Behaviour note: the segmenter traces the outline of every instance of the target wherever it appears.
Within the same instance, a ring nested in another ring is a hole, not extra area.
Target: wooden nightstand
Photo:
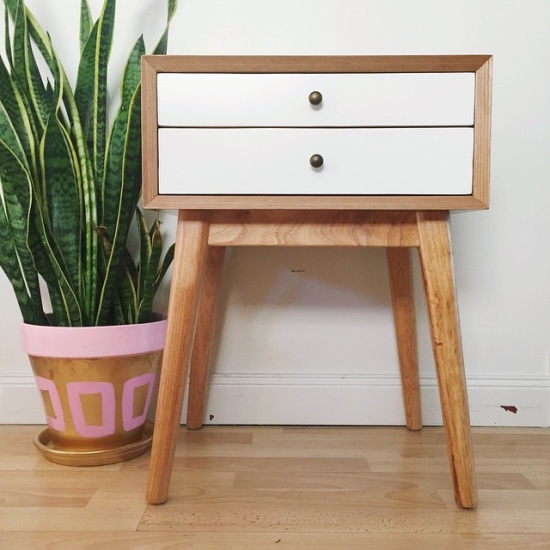
[[[147,498],[150,503],[163,503],[167,497],[188,366],[191,361],[188,427],[199,428],[202,421],[217,290],[226,246],[386,246],[408,429],[421,429],[416,337],[409,248],[419,249],[456,501],[461,507],[475,508],[477,498],[448,219],[450,211],[488,208],[491,86],[491,55],[460,56],[247,57],[145,56],[142,61],[144,206],[179,210],[175,257],[168,317],[168,331],[160,386]]]

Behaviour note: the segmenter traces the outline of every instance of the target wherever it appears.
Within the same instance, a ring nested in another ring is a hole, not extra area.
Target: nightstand
[[[150,503],[162,503],[167,497],[188,367],[191,363],[188,428],[201,427],[217,295],[225,246],[371,246],[386,247],[407,425],[412,430],[421,428],[415,321],[411,279],[410,248],[419,249],[437,374],[456,501],[461,507],[474,508],[477,500],[467,398],[453,270],[449,218],[449,211],[488,208],[489,186],[491,55],[415,56],[269,57],[144,56],[142,65],[143,117],[143,203],[148,208],[179,210],[165,352],[160,385],[147,498]]]

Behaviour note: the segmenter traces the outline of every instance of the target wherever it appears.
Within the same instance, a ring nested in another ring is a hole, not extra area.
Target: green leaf
[[[57,244],[49,232],[44,222],[42,214],[37,207],[33,209],[34,226],[30,227],[29,242],[35,243],[32,247],[34,263],[39,273],[48,285],[51,302],[54,307],[54,313],[56,324],[64,326],[87,326],[89,322],[78,301],[78,297],[67,275],[65,267],[60,259],[60,254]],[[42,243],[42,248],[37,245],[38,241]],[[56,303],[60,305],[55,309]]]
[[[134,45],[126,64],[121,84],[121,105],[120,109],[127,109],[138,88],[139,90],[141,79],[141,58],[146,52],[143,37],[141,35]]]
[[[81,0],[80,21],[80,31],[79,35],[80,41],[80,51],[82,55],[84,48],[86,43],[90,36],[93,25],[93,21],[90,10],[87,0]]]
[[[33,324],[44,324],[45,319],[41,306],[41,298],[37,275],[32,256],[27,244],[27,236],[30,219],[32,200],[32,187],[30,179],[24,167],[18,159],[17,154],[12,151],[6,142],[0,139],[0,181],[2,186],[0,232],[0,236],[3,242],[0,248],[0,262],[15,291],[24,320],[31,319]]]
[[[84,218],[85,248],[86,252],[84,270],[86,297],[85,310],[88,318],[95,317],[94,313],[97,303],[98,286],[97,281],[98,241],[95,231],[98,223],[96,192],[96,185],[94,180],[92,163],[75,99],[73,91],[67,78],[66,73],[54,50],[49,37],[27,8],[26,13],[30,35],[37,45],[51,71],[60,82],[60,86],[63,90],[64,109],[68,114],[71,125],[71,136],[78,159],[82,202],[84,210]],[[18,0],[4,0],[13,16],[17,8]]]
[[[37,124],[44,127],[47,120],[49,100],[31,45],[27,25],[26,9],[23,0],[16,0],[14,19],[13,46],[13,60],[12,69],[27,97]]]
[[[36,324],[34,313],[33,301],[29,295],[25,281],[17,255],[17,251],[12,240],[7,216],[2,203],[0,206],[0,265],[5,273],[13,288],[24,322]]]
[[[90,154],[84,135],[76,102],[61,63],[52,48],[51,69],[61,87],[57,89],[57,116],[61,116],[65,109],[68,113],[72,124],[71,133],[66,135],[67,145],[74,157],[73,163],[79,199],[79,209],[82,219],[78,227],[82,229],[83,237],[84,256],[81,267],[83,281],[78,283],[77,293],[80,297],[84,288],[83,309],[82,314],[85,319],[94,319],[96,315],[98,287],[99,238],[96,231],[98,223],[96,188]],[[63,110],[61,106],[61,94],[63,99]]]
[[[74,97],[79,110],[80,119],[83,123],[86,140],[91,151],[91,155],[93,171],[97,185],[103,178],[107,128],[107,68],[112,46],[115,16],[116,0],[105,0],[102,13],[93,28],[84,48],[79,65],[77,83]]]
[[[140,260],[138,268],[138,295],[141,295],[143,289],[145,284],[145,279],[149,265],[149,261],[152,253],[152,245],[149,233],[149,229],[146,221],[142,213],[139,208],[136,208],[136,222],[140,238]]]
[[[124,317],[125,322],[130,323],[137,323],[138,300],[137,295],[137,285],[138,273],[131,255],[127,249],[124,249],[122,256],[121,270],[120,268],[117,279],[117,304],[120,304],[120,312]]]
[[[22,94],[20,89],[16,80],[12,78],[0,56],[0,103],[4,108],[23,149],[27,164],[34,178],[38,179],[36,152],[36,144],[38,141],[38,135],[36,127],[33,120],[29,116],[30,108],[26,99]]]
[[[5,140],[0,139],[0,159],[2,191],[7,217],[12,231],[11,238],[17,251],[25,281],[34,281],[37,269],[49,285],[59,285],[66,311],[66,315],[69,324],[83,324],[76,298],[61,263],[61,254],[55,242],[49,233],[47,224],[44,220],[40,205],[33,200],[39,182],[33,180],[28,170],[19,142],[15,139],[4,109],[0,107],[0,121],[1,135],[5,136]],[[36,291],[31,289],[35,296]]]
[[[121,109],[118,113],[113,125],[109,143],[103,195],[104,215],[102,224],[109,239],[112,243],[112,252],[109,260],[105,279],[100,294],[100,302],[97,320],[98,324],[103,324],[107,316],[109,309],[108,303],[114,291],[116,280],[116,274],[126,242],[129,228],[137,203],[141,188],[141,147],[140,140],[141,124],[140,93],[137,89],[127,109]]]
[[[172,262],[175,248],[172,243],[162,260],[162,251],[163,245],[159,218],[155,219],[150,230],[139,208],[136,211],[136,219],[140,235],[140,262],[138,268],[138,312],[137,323],[149,322],[152,314],[154,297],[159,287],[161,281]]]
[[[47,284],[56,325],[65,326],[86,326],[90,324],[79,302],[78,297],[67,276],[65,267],[60,261],[60,253],[56,243],[44,223],[43,217],[36,205],[33,209],[33,223],[29,228],[29,246],[32,250],[34,263],[38,272]]]
[[[28,170],[27,158],[17,132],[6,109],[3,100],[0,104],[0,137],[4,142],[6,146],[24,167],[24,168]]]
[[[80,45],[81,51],[76,90],[72,88],[48,35],[21,0],[4,0],[5,50],[0,56],[0,237],[0,264],[8,272],[25,319],[34,317],[37,323],[48,322],[42,310],[38,272],[46,282],[56,324],[74,325],[137,322],[139,305],[138,293],[139,275],[126,247],[128,233],[141,191],[141,156],[140,59],[145,50],[142,36],[137,40],[128,59],[121,83],[121,105],[109,133],[107,129],[107,70],[112,43],[116,0],[104,0],[102,13],[94,25],[87,0],[80,2]],[[165,269],[158,268],[156,234],[153,229],[146,235],[151,244],[142,260],[155,259],[146,269],[148,281],[154,272],[153,294]],[[168,27],[177,7],[177,0],[168,0],[168,15],[166,28],[154,53],[166,52]],[[46,83],[40,72],[44,60],[51,74]],[[152,288],[143,279],[142,287]]]
[[[94,180],[91,160],[74,95],[64,69],[53,49],[49,37],[35,20],[31,13],[27,10],[27,15],[32,35],[45,58],[57,84],[56,96],[63,92],[63,108],[59,107],[57,111],[59,118],[64,112],[68,113],[70,124],[70,139],[75,156],[74,160],[75,172],[78,178],[78,185],[80,200],[80,206],[83,210],[84,221],[79,225],[83,229],[85,254],[83,260],[83,285],[85,293],[85,299],[83,303],[83,314],[87,320],[95,317],[95,312],[97,304],[98,280],[97,266],[98,258],[97,213],[96,184]]]
[[[55,71],[55,60],[54,62],[55,53],[49,36],[40,25],[29,10],[27,7],[25,11],[26,15],[27,27],[28,33],[37,47],[52,72]],[[6,0],[10,3],[15,3],[19,0]]]
[[[168,8],[167,23],[163,33],[159,41],[153,51],[153,54],[159,55],[162,54],[166,54],[167,50],[168,38],[168,33],[170,24],[176,12],[178,5],[178,0],[168,0]]]
[[[126,247],[121,254],[121,260],[116,275],[115,291],[110,301],[111,307],[107,317],[105,319],[105,323],[127,324],[137,322],[137,285],[138,275],[132,257]],[[108,263],[112,253],[112,243],[108,239],[102,226],[99,231],[102,244],[103,257],[102,272],[104,278]]]
[[[29,292],[27,282],[20,266],[18,255],[11,238],[11,233],[8,226],[8,221],[3,206],[0,206],[0,266],[6,275],[12,286],[22,315],[23,321],[30,324],[39,324],[46,325],[47,321],[44,313],[36,310],[36,305],[39,304],[39,295],[32,297]],[[33,285],[39,292],[38,281],[38,277],[35,276]]]
[[[4,25],[5,41],[4,48],[6,56],[8,62],[12,67],[13,63],[13,60],[11,46],[11,38],[9,22],[10,19],[9,14],[8,5],[5,1],[4,10]]]
[[[140,271],[139,304],[139,309],[138,322],[149,322],[152,313],[153,301],[155,293],[155,283],[158,272],[158,268],[162,252],[162,238],[158,219],[156,219],[152,226],[150,231],[146,236],[147,246],[142,248]]]
[[[25,270],[30,279],[27,279],[25,273],[22,268],[22,264],[12,234],[12,228],[10,225],[4,203],[0,201],[0,265],[13,287],[24,322],[32,324],[48,324],[44,313],[41,307],[41,299],[37,273],[31,269]],[[25,262],[32,262],[32,257],[25,251],[26,256],[22,261]],[[25,219],[23,218],[17,218],[18,214],[16,212],[16,219]]]
[[[173,261],[174,257],[175,250],[175,246],[173,243],[168,249],[160,266],[159,267],[154,285],[155,293],[156,293],[169,268]]]
[[[64,267],[67,277],[80,300],[84,301],[81,273],[81,251],[82,237],[79,229],[82,225],[77,168],[75,164],[75,154],[66,131],[52,111],[41,145],[41,162],[44,170],[45,202],[47,209],[47,225],[60,253],[59,261]]]

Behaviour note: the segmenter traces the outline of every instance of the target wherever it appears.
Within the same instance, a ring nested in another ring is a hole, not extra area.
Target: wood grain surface
[[[118,550],[233,549],[352,550],[488,550],[548,550],[550,538],[550,429],[474,428],[472,439],[475,449],[480,502],[477,511],[456,508],[448,467],[443,429],[426,427],[420,432],[412,432],[403,427],[330,427],[206,427],[198,431],[179,430],[170,500],[164,506],[146,506],[144,494],[149,464],[148,454],[122,464],[90,468],[65,467],[46,462],[32,446],[32,437],[43,428],[36,426],[0,426],[2,445],[0,456],[0,548],[8,550]]]

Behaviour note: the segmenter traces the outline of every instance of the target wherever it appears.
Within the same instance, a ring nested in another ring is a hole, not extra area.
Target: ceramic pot
[[[166,320],[142,324],[95,327],[71,327],[41,326],[22,324],[21,331],[22,347],[28,355],[42,399],[48,428],[35,439],[35,444],[45,457],[54,462],[73,465],[93,465],[117,462],[142,454],[151,443],[152,429],[146,422],[161,362],[166,330]]]

